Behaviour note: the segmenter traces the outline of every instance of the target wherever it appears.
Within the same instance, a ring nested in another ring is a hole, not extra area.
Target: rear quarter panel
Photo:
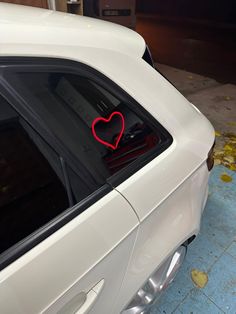
[[[132,205],[137,203],[150,212],[142,220],[134,249],[115,309],[113,313],[119,313],[119,309],[124,308],[129,302],[131,298],[150,276],[175,249],[193,235],[197,235],[199,231],[202,211],[205,204],[208,188],[208,179],[209,173],[206,164],[204,163],[169,195],[159,204],[153,204],[159,193],[159,189],[162,184],[158,177],[153,177],[152,183],[145,187],[140,182],[140,188],[137,188],[137,192],[131,196],[129,189],[121,190],[125,195],[129,195],[129,200]]]

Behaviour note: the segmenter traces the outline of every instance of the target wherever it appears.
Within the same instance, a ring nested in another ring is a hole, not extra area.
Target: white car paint
[[[52,46],[56,45],[74,48],[79,47],[102,48],[106,47],[107,50],[117,51],[132,56],[142,56],[145,49],[145,43],[142,37],[130,29],[111,23],[93,19],[88,17],[77,16],[72,14],[68,14],[42,9],[36,9],[32,7],[20,6],[15,6],[7,4],[1,4],[0,18],[1,22],[0,37],[1,35],[1,44],[35,45]]]
[[[129,94],[158,120],[169,132],[173,138],[173,143],[169,148],[121,184],[116,189],[41,243],[0,272],[0,305],[1,313],[55,313],[65,306],[74,296],[82,291],[88,292],[104,278],[104,286],[90,313],[103,314],[120,313],[137,291],[149,277],[177,247],[199,231],[201,216],[207,197],[207,186],[209,173],[206,164],[207,155],[214,142],[214,131],[207,119],[199,112],[168,82],[141,58],[145,49],[145,41],[134,32],[117,25],[82,17],[44,10],[0,4],[0,56],[26,56],[59,58],[79,61],[92,67],[105,75]],[[109,218],[110,227],[104,229],[103,220]],[[86,242],[76,240],[87,238]],[[86,252],[82,259],[80,252]]]
[[[104,309],[110,313],[121,284],[129,258],[129,253],[133,246],[138,228],[138,220],[128,203],[115,190],[103,198],[26,254],[0,272],[0,313],[7,313],[54,313],[59,304],[65,304],[81,291],[88,292],[99,282],[104,279],[105,283],[102,291],[106,299],[106,305],[103,298],[98,299],[94,313],[104,313]],[[110,220],[110,224],[104,224],[105,220]],[[119,266],[114,269],[115,264]]]

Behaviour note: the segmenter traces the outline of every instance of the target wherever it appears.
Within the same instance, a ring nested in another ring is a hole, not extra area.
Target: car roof
[[[71,14],[49,10],[36,8],[27,6],[4,3],[0,3],[0,55],[4,54],[4,45],[7,46],[7,55],[11,54],[9,51],[9,46],[12,45],[12,54],[14,55],[16,45],[30,45],[32,51],[32,45],[50,46],[51,50],[54,45],[58,50],[58,46],[64,47],[89,48],[94,48],[115,51],[127,55],[141,57],[145,50],[145,41],[140,35],[133,31],[120,25],[92,18]],[[43,49],[39,52],[43,55]],[[79,53],[79,48],[76,52]]]

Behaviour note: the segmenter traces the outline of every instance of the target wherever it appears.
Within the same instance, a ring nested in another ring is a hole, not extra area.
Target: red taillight
[[[215,142],[208,154],[207,162],[207,166],[209,171],[213,168],[214,164],[214,150]]]

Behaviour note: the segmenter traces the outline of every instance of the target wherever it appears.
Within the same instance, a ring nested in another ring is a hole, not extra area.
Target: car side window
[[[11,105],[0,95],[0,214],[0,270],[16,258],[23,254],[78,215],[124,180],[137,171],[171,144],[172,139],[168,132],[161,126],[129,96],[111,82],[107,84],[102,84],[100,76],[97,80],[91,75],[86,75],[87,69],[82,68],[83,75],[66,72],[56,71],[54,66],[50,72],[50,66],[34,67],[30,68],[19,65],[14,70],[15,64],[2,76],[14,92],[4,91],[11,97]],[[61,67],[56,62],[56,68]]]
[[[56,135],[71,154],[74,155],[83,168],[87,173],[95,181],[95,189],[104,184],[107,179],[137,161],[148,152],[161,145],[163,140],[162,135],[151,127],[151,125],[130,108],[126,103],[91,79],[86,78],[75,74],[48,72],[29,72],[27,73],[17,73],[18,80],[21,85],[21,91],[26,93],[31,99],[31,106],[37,114],[47,125],[52,133]],[[81,199],[78,193],[86,194],[82,185],[79,189],[78,186],[74,188],[77,200]]]
[[[29,125],[19,115],[0,94],[0,201],[0,254],[39,228],[69,207],[68,198],[64,184],[63,174],[59,158],[57,155]]]

